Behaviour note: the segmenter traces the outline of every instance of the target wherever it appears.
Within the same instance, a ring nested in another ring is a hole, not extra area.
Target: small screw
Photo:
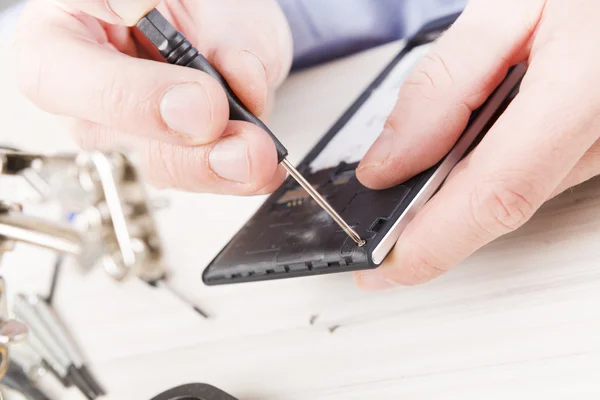
[[[18,213],[22,213],[23,211],[23,205],[19,203],[12,203],[8,205],[9,212],[10,211],[16,212]]]
[[[331,334],[332,334],[341,327],[339,326],[341,325],[335,325],[329,328],[330,335]]]

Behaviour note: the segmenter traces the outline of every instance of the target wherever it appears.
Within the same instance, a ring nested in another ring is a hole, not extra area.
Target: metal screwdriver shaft
[[[250,122],[261,128],[269,134],[275,145],[278,156],[278,161],[288,172],[307,192],[357,244],[360,248],[366,243],[356,232],[331,206],[297,170],[287,159],[288,152],[286,148],[264,123],[248,110],[235,94],[223,77],[193,45],[179,32],[156,10],[152,10],[138,22],[137,27],[140,31],[158,50],[163,57],[171,64],[197,69],[210,75],[218,81],[223,87],[229,103],[231,120]]]
[[[307,192],[331,217],[357,244],[360,247],[364,246],[366,242],[361,238],[358,234],[330,205],[315,189],[294,167],[286,158],[280,163],[288,172]]]

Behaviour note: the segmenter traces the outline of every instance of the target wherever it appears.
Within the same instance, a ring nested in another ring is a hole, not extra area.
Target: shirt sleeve
[[[294,69],[302,68],[343,56],[378,45],[403,38],[416,32],[423,24],[440,17],[461,11],[466,4],[466,0],[278,0],[289,22],[294,40]]]

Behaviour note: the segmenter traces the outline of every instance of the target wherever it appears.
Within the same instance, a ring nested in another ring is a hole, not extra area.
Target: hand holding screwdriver
[[[316,190],[296,169],[287,159],[288,151],[275,135],[263,122],[250,112],[233,91],[226,80],[194,46],[179,32],[173,26],[160,12],[154,9],[141,19],[137,25],[144,36],[150,40],[159,52],[169,63],[202,71],[216,79],[224,89],[229,105],[231,120],[249,122],[263,129],[272,139],[276,148],[278,161],[290,174],[350,237],[358,246],[362,246],[366,243],[357,233],[330,205]]]
[[[171,187],[191,191],[246,195],[269,193],[280,185],[285,175],[284,169],[277,166],[277,153],[272,140],[256,125],[238,121],[230,122],[227,98],[219,83],[203,72],[148,60],[159,56],[156,51],[132,26],[157,4],[156,0],[91,0],[83,2],[75,0],[61,0],[62,6],[54,2],[36,1],[30,2],[21,18],[16,39],[19,82],[22,89],[35,104],[48,111],[68,117],[70,129],[84,148],[105,149],[126,146],[140,154],[148,180],[159,187]],[[268,112],[276,90],[288,73],[292,57],[292,46],[287,22],[275,0],[258,0],[251,2],[243,0],[165,0],[158,8],[197,47],[226,79],[232,89],[252,113],[263,119]]]
[[[221,2],[201,1],[167,2],[158,7],[175,22],[168,21],[154,6],[155,0],[131,2],[123,0],[80,2],[64,0],[68,5],[80,5],[85,13],[66,10],[53,4],[33,3],[21,21],[17,43],[21,43],[19,65],[21,88],[40,106],[48,111],[75,117],[74,130],[83,147],[110,148],[124,144],[142,149],[150,181],[158,185],[190,190],[237,194],[268,193],[279,186],[286,172],[276,165],[281,164],[357,244],[364,245],[361,238],[287,161],[287,150],[256,114],[264,113],[270,91],[285,77],[291,61],[291,43],[289,29],[275,0],[260,0],[250,4],[241,0],[229,0]],[[40,30],[46,30],[45,35],[59,49],[46,58],[32,32]],[[110,23],[137,24],[139,31],[116,25],[107,25],[90,14]],[[171,66],[138,58],[166,59]],[[198,38],[197,43],[190,43],[185,37]],[[49,77],[39,76],[45,71],[52,71]],[[279,55],[273,53],[273,48],[282,50]],[[265,65],[277,65],[270,71]],[[247,30],[256,34],[249,37]],[[50,67],[39,68],[40,63]]]

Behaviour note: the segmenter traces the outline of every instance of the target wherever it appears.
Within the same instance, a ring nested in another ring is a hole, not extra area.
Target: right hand
[[[223,89],[213,78],[199,71],[156,61],[157,52],[148,46],[131,26],[158,4],[159,0],[61,0],[61,4],[45,0],[31,0],[20,20],[15,42],[19,86],[26,96],[42,109],[68,118],[71,129],[80,145],[87,149],[111,150],[127,147],[140,155],[148,180],[156,186],[191,191],[247,195],[271,192],[280,185],[286,172],[277,165],[277,156],[273,142],[266,133],[250,123],[228,121],[229,109]],[[236,93],[254,114],[264,118],[273,100],[275,91],[289,73],[292,57],[292,42],[288,25],[275,0],[165,0],[158,8],[220,71]]]

